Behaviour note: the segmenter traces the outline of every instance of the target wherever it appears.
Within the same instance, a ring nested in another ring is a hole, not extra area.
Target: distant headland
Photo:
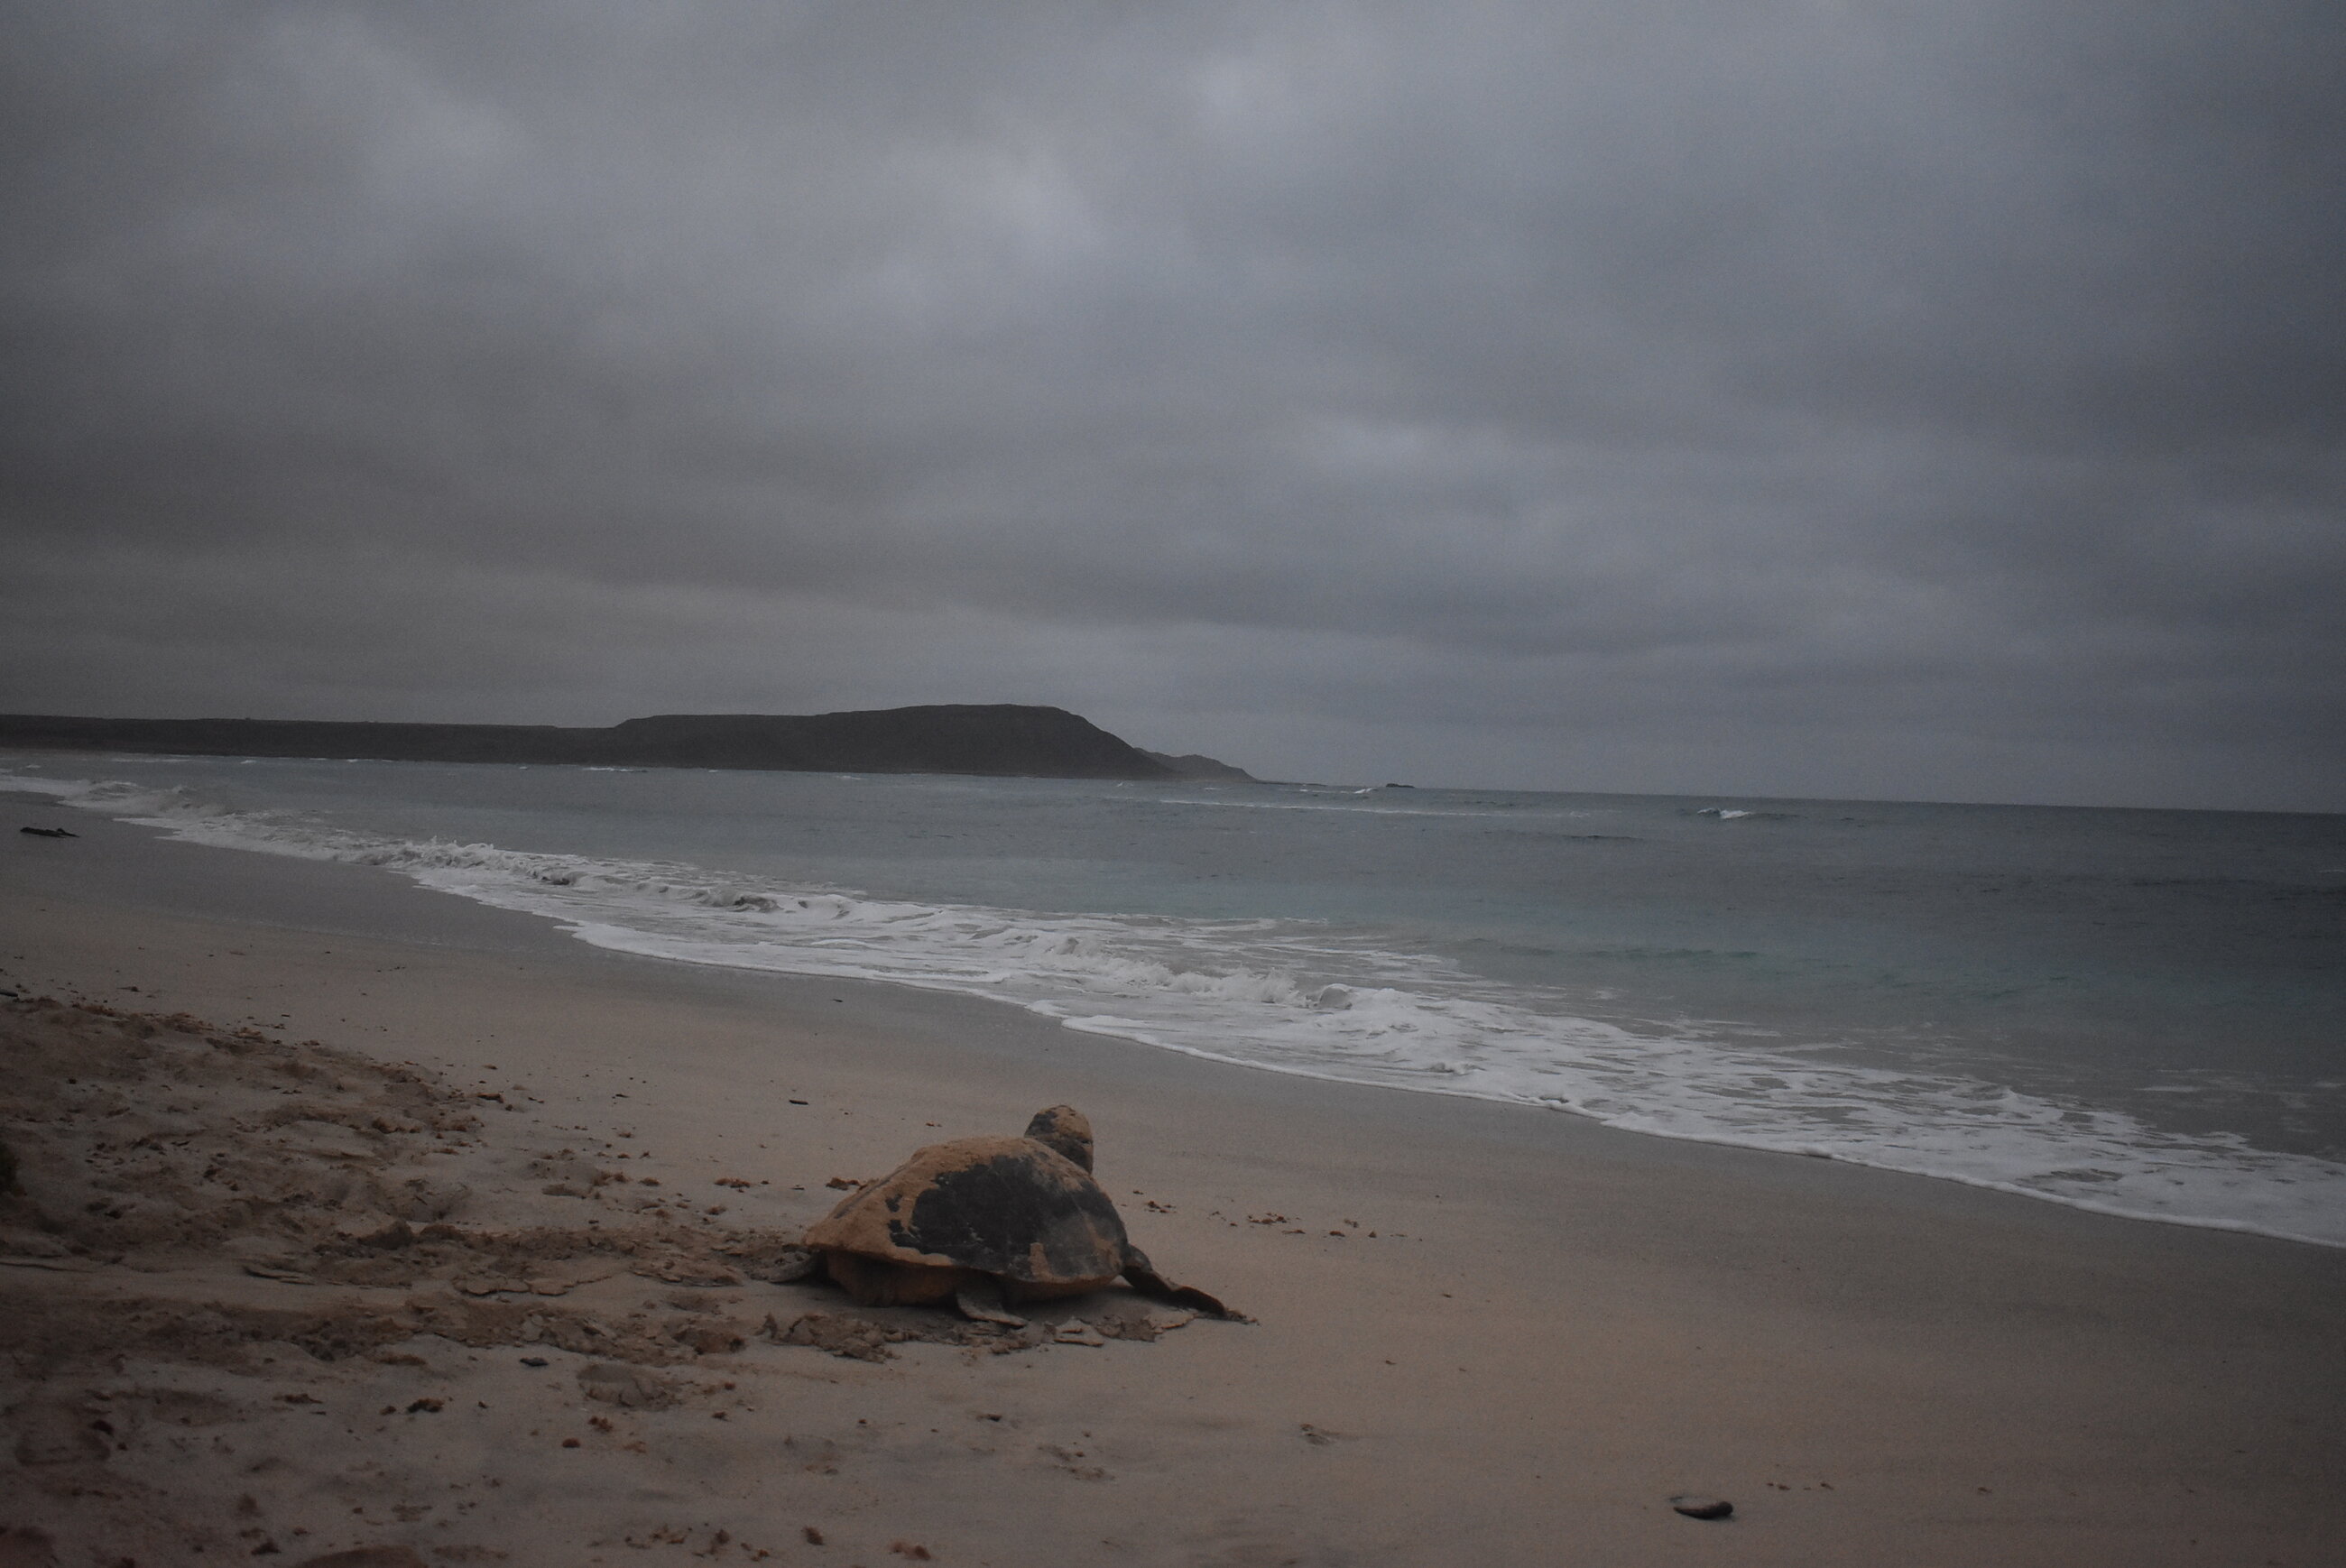
[[[604,728],[259,719],[140,719],[0,714],[0,747],[224,756],[518,764],[549,764],[1128,779],[1248,776],[1210,759],[1163,757],[1142,751],[1075,714],[1052,707],[1001,704],[927,706],[795,716],[736,714],[651,716]]]

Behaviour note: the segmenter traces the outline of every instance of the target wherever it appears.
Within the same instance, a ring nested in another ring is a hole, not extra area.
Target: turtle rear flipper
[[[1026,1320],[1013,1314],[1006,1308],[1000,1280],[989,1277],[980,1276],[962,1285],[954,1295],[954,1303],[963,1315],[973,1321],[990,1322],[1012,1328],[1025,1328]]]
[[[1196,1288],[1178,1286],[1161,1277],[1140,1249],[1127,1244],[1124,1256],[1123,1278],[1139,1293],[1160,1301],[1188,1308],[1216,1318],[1245,1320],[1242,1315],[1231,1311],[1219,1299]]]

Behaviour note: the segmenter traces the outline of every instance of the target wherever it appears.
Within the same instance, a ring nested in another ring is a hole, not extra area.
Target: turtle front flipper
[[[1000,1281],[993,1277],[980,1275],[964,1283],[954,1293],[954,1303],[964,1316],[974,1321],[991,1322],[1012,1328],[1025,1328],[1027,1321],[1009,1312],[1005,1307]]]
[[[1231,1311],[1219,1299],[1196,1288],[1175,1285],[1158,1273],[1144,1253],[1127,1243],[1124,1254],[1123,1278],[1140,1294],[1170,1304],[1185,1307],[1216,1318],[1245,1321],[1243,1315]]]

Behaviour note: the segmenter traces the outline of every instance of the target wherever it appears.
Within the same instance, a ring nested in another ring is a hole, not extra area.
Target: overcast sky
[[[537,4],[1,0],[0,708],[25,711],[603,723],[651,711],[809,711],[942,701],[1058,703],[1153,748],[1210,751],[1265,776],[1544,788],[2346,809],[2346,7],[2310,4],[1577,0],[1371,4],[905,0]]]

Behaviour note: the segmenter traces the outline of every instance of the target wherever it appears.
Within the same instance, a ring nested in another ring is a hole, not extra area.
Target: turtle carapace
[[[1080,1295],[1105,1288],[1121,1278],[1144,1295],[1219,1317],[1231,1316],[1222,1303],[1205,1292],[1167,1282],[1130,1241],[1113,1203],[1091,1175],[1093,1144],[1089,1122],[1072,1107],[1058,1105],[1036,1113],[1022,1135],[962,1138],[921,1148],[888,1176],[851,1193],[805,1236],[832,1279],[862,1305],[876,1306],[953,1301],[970,1318],[1021,1326],[1005,1304]]]

